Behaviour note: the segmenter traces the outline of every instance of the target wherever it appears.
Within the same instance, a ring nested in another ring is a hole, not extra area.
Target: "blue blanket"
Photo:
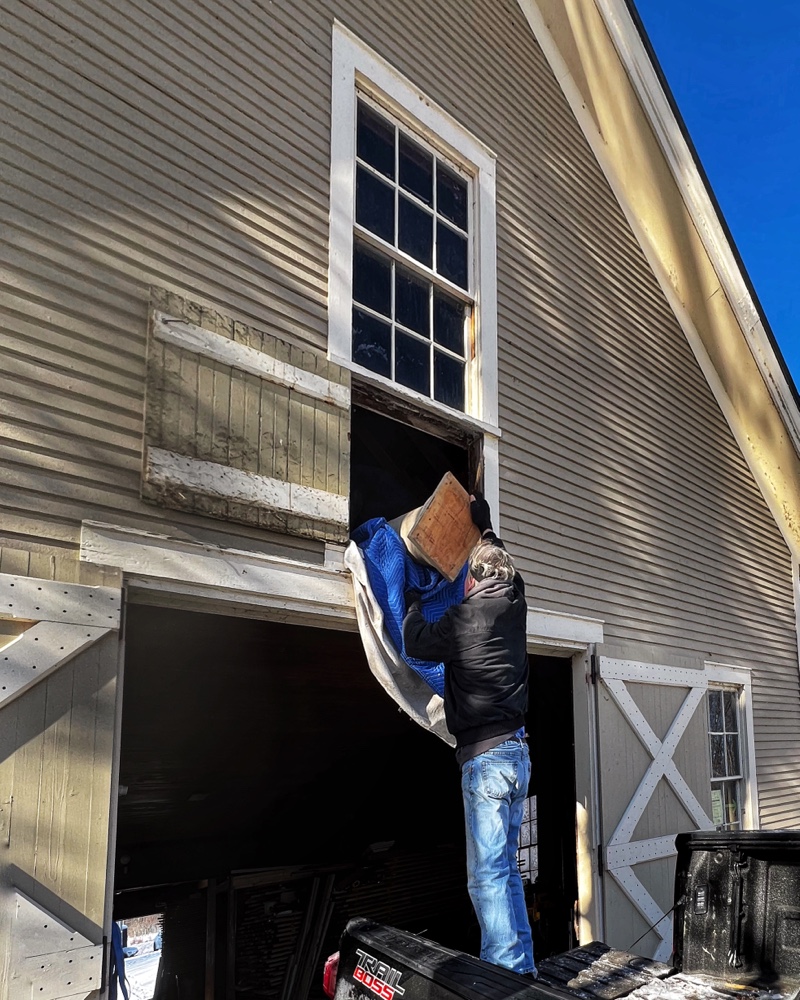
[[[363,524],[352,533],[352,538],[362,552],[372,590],[383,612],[387,631],[406,663],[439,695],[444,696],[444,664],[420,660],[406,655],[402,637],[402,625],[405,614],[404,592],[410,589],[420,592],[422,612],[427,621],[437,621],[451,605],[459,603],[463,598],[466,573],[466,564],[455,581],[451,583],[436,570],[419,564],[409,556],[402,540],[383,518],[375,518]]]

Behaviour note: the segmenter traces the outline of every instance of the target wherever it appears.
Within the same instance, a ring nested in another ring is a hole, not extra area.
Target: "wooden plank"
[[[313,453],[312,457],[313,469],[312,486],[321,490],[329,490],[328,449],[328,408],[318,403],[313,407],[313,427],[312,431],[313,445]]]
[[[95,650],[99,669],[96,693],[92,695],[90,705],[94,715],[94,752],[91,776],[91,820],[88,855],[89,859],[85,913],[95,923],[103,927],[106,896],[106,879],[112,875],[107,870],[112,766],[113,762],[119,650],[119,635],[111,634],[99,642]]]
[[[153,319],[154,336],[160,341],[184,352],[189,352],[211,361],[216,361],[269,382],[284,386],[300,393],[346,409],[350,405],[349,393],[344,386],[316,375],[311,352],[301,351],[301,364],[287,365],[252,343],[261,339],[252,328],[237,322],[233,341],[183,319],[157,312]]]
[[[76,641],[81,638],[83,626],[118,628],[120,623],[121,593],[119,586],[110,587],[69,586],[59,582],[0,574],[0,615],[4,618],[34,621],[40,624],[53,623],[59,628],[65,625],[81,626]],[[37,644],[43,646],[49,643],[54,651],[60,648],[60,643],[67,637],[55,633],[48,639],[49,634],[43,631]]]
[[[197,411],[199,405],[198,386],[198,359],[196,355],[182,350],[180,356],[180,380],[181,388],[179,402],[176,450],[183,454],[195,457],[197,453],[197,439],[196,435]]]
[[[170,450],[176,450],[180,447],[179,426],[182,390],[181,377],[181,363],[180,352],[173,348],[164,349],[161,370],[162,374],[161,405],[160,409],[161,421],[159,440],[159,445]]]
[[[200,364],[198,368],[197,379],[198,404],[196,408],[196,422],[194,430],[194,453],[197,458],[210,461],[214,461],[213,446],[214,388],[215,366],[208,364]]]
[[[7,546],[0,546],[0,574],[4,574],[24,576],[29,574],[30,564],[30,552],[25,549],[11,548]]]
[[[68,780],[70,761],[70,735],[71,723],[70,708],[74,683],[75,664],[73,662],[48,676],[46,682],[46,700],[45,729],[42,735],[42,767],[38,801],[38,821],[36,831],[37,852],[35,874],[37,881],[57,898],[62,899],[61,885],[64,860],[65,829]],[[64,917],[63,911],[56,916]]]
[[[108,630],[84,625],[66,624],[43,621],[33,625],[3,648],[0,658],[0,709],[12,701],[24,697],[31,689],[47,683],[53,677],[60,674],[64,665],[94,642]]]
[[[14,753],[14,798],[8,852],[8,862],[16,867],[15,880],[21,890],[30,894],[36,873],[37,851],[36,831],[38,827],[39,797],[42,777],[43,733],[45,729],[46,709],[46,684],[41,684],[31,689],[24,699],[17,701],[17,726],[14,742],[9,741],[4,748],[4,753]]]
[[[4,712],[0,721],[0,848],[11,864],[11,839],[13,834],[16,750],[18,743],[18,724],[19,703],[13,703]],[[0,906],[0,983],[6,983],[10,980],[11,970],[11,950],[8,945],[13,924],[13,917],[10,906]],[[7,871],[0,871],[0,885],[4,894],[9,891]]]
[[[285,480],[289,479],[290,415],[290,392],[277,386],[274,393],[275,409],[275,416],[273,441],[274,449],[273,454],[274,478]],[[289,523],[288,518],[282,515],[278,517],[267,516],[263,517],[261,523],[266,526],[279,530],[287,530]],[[276,339],[274,345],[276,358],[280,360],[289,361],[289,350],[287,345]]]
[[[250,509],[263,509],[280,515],[328,522],[335,525],[345,525],[347,517],[347,503],[346,498],[281,480],[271,479],[236,469],[229,465],[204,462],[159,449],[148,448],[146,475],[149,483],[157,495],[161,490],[165,502],[169,503],[173,495],[180,499],[189,493],[198,498],[207,496],[227,498],[231,504]]]

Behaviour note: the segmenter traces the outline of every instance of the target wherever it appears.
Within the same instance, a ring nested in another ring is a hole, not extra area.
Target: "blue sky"
[[[745,0],[634,0],[768,320],[796,383],[800,387],[800,0],[765,0],[757,5]]]

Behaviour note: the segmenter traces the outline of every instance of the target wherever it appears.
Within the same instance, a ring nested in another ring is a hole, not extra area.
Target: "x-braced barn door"
[[[669,912],[673,903],[675,836],[680,832],[713,827],[708,814],[710,795],[707,731],[703,706],[708,681],[702,669],[680,668],[598,657],[598,725],[601,808],[605,843],[603,855],[606,937],[612,945],[628,950],[644,934],[634,950],[662,961],[669,961],[672,945],[672,918]]]
[[[119,652],[120,590],[0,575],[0,1000],[48,1000],[87,996],[102,985],[111,782]]]

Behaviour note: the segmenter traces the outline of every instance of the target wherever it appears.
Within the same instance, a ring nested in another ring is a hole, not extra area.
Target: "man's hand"
[[[410,610],[412,606],[420,601],[421,597],[420,593],[417,590],[409,589],[404,592],[404,597],[406,613]]]
[[[490,506],[481,493],[475,493],[470,496],[470,511],[473,522],[482,534],[487,530],[492,529]]]

